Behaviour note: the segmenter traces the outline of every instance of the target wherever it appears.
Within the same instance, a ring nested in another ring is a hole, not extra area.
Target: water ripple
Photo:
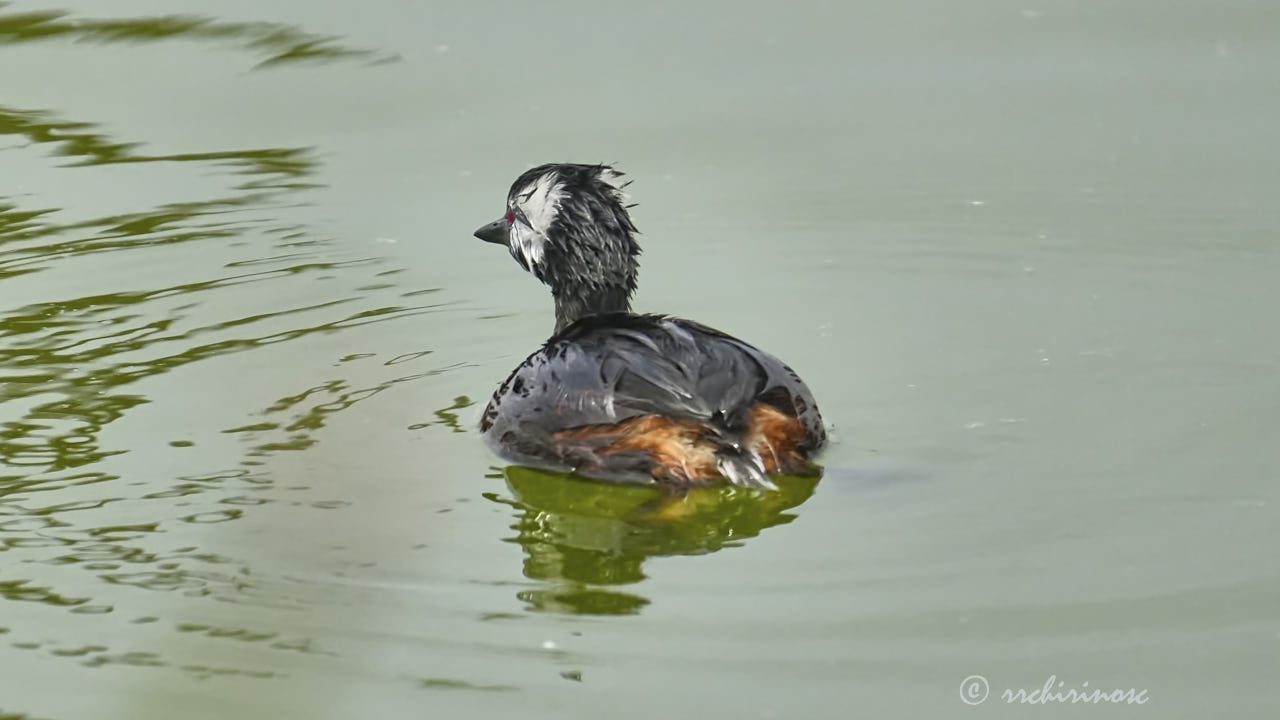
[[[313,34],[287,24],[263,22],[229,22],[191,15],[177,15],[108,19],[77,17],[66,11],[51,10],[20,13],[11,12],[0,14],[0,45],[65,40],[110,44],[123,43],[151,43],[175,40],[188,40],[232,44],[253,54],[267,56],[255,66],[263,68],[290,63],[347,60],[356,60],[372,63],[392,62],[398,58],[393,54],[346,46],[336,37]],[[0,1],[0,10],[11,3]]]

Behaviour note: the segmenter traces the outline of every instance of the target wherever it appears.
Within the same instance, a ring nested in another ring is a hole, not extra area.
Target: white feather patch
[[[513,203],[521,212],[527,224],[518,220],[512,225],[512,254],[518,254],[529,268],[542,262],[547,238],[547,234],[558,213],[560,204],[566,194],[555,173],[548,173],[538,177],[528,186],[522,188],[513,194]]]
[[[598,178],[613,189],[615,195],[618,200],[625,203],[628,197],[624,190],[630,184],[631,180],[624,180],[622,174],[609,167],[602,167],[598,174]]]

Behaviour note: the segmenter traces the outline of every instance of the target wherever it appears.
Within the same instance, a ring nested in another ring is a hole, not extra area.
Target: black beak
[[[506,245],[507,243],[507,228],[508,224],[505,218],[501,218],[483,226],[474,232],[475,237],[487,242]]]

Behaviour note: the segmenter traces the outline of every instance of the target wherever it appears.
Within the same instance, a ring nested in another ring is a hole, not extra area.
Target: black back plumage
[[[726,446],[740,442],[747,427],[747,413],[754,404],[763,401],[804,422],[814,451],[825,442],[825,433],[813,396],[794,372],[775,357],[722,332],[691,321],[661,316],[618,313],[588,316],[559,333],[517,367],[495,393],[482,418],[481,429],[490,442],[506,451],[523,448],[521,462],[559,468],[555,458],[538,453],[549,433],[569,428],[611,424],[642,415],[695,420],[715,429]]]

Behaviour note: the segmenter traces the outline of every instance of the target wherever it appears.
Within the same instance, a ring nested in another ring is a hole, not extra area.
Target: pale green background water
[[[52,6],[22,0],[0,8],[0,666],[0,715],[37,718],[696,717],[1273,717],[1280,708],[1280,618],[1277,275],[1280,270],[1280,7],[1261,2],[777,3],[494,3],[89,0]],[[553,326],[547,291],[470,231],[498,214],[510,179],[531,163],[612,160],[629,174],[645,251],[638,307],[698,318],[779,354],[807,378],[834,430],[824,479],[764,500],[709,494],[683,516],[646,511],[647,494],[500,471],[472,429],[484,397]],[[1002,689],[1041,687],[1051,675],[1071,687],[1147,689],[1145,707],[1005,706]],[[986,676],[992,696],[978,709],[960,701],[962,679]]]

